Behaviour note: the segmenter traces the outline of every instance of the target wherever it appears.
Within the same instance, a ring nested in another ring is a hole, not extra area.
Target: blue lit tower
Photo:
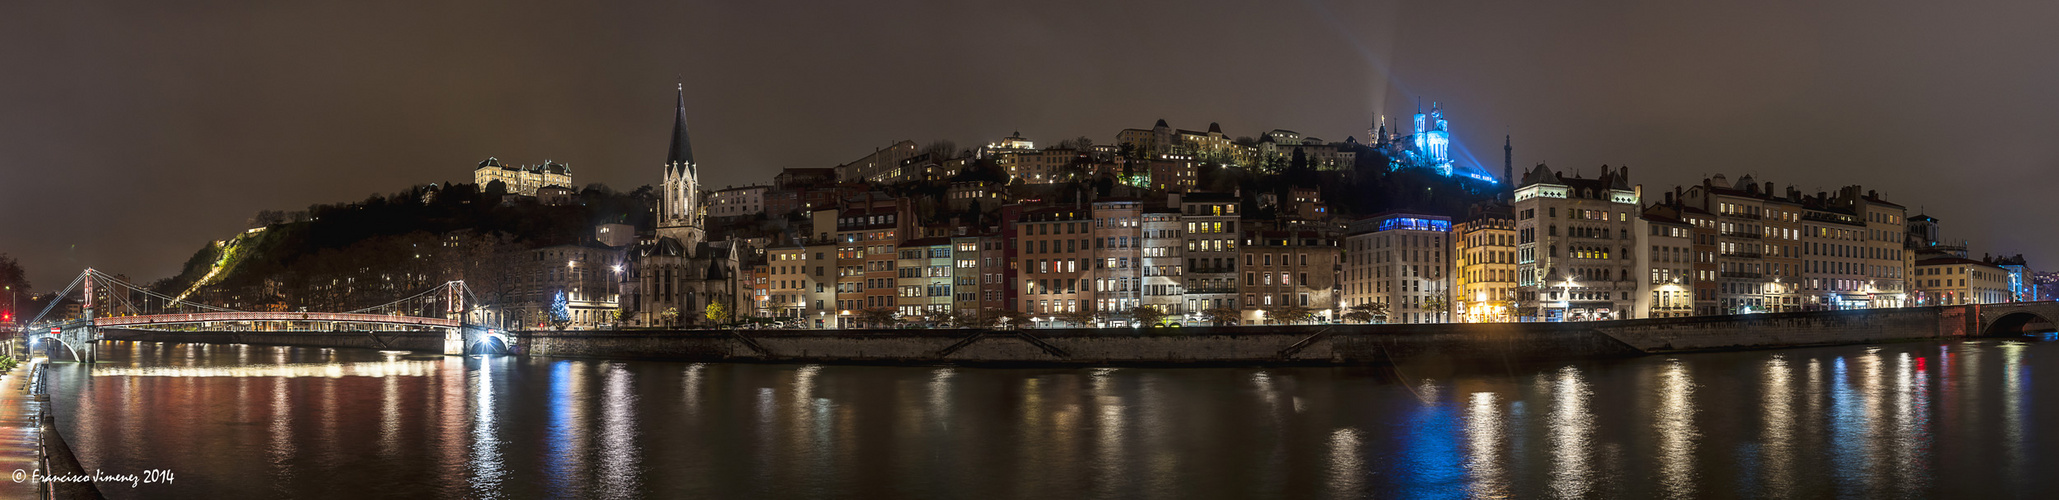
[[[1425,115],[1418,106],[1418,111],[1414,116],[1413,150],[1410,155],[1417,166],[1433,169],[1441,175],[1448,176],[1452,174],[1452,163],[1449,157],[1450,137],[1447,120],[1443,117],[1438,103],[1433,102],[1430,112]]]

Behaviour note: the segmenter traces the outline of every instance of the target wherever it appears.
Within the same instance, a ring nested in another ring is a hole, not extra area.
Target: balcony
[[[1763,279],[1764,275],[1760,273],[1729,271],[1720,272],[1720,276],[1724,278],[1755,279]]]
[[[1754,252],[1723,252],[1719,254],[1724,257],[1733,258],[1755,259],[1759,259],[1764,256],[1762,254]]]
[[[1720,234],[1726,237],[1732,237],[1756,239],[1761,239],[1762,235],[1756,233],[1737,231],[1725,231]]]

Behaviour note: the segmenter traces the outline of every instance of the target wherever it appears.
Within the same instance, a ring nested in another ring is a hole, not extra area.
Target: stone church
[[[624,318],[630,326],[647,327],[687,326],[708,323],[706,308],[710,302],[720,302],[731,311],[736,311],[741,296],[739,259],[744,252],[733,251],[738,243],[733,241],[708,242],[706,232],[706,209],[689,138],[681,86],[678,97],[670,149],[664,166],[655,236],[640,240],[631,254]]]

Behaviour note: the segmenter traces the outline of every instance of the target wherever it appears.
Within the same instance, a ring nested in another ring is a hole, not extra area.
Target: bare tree
[[[1129,313],[1130,317],[1138,324],[1144,327],[1149,327],[1158,326],[1168,315],[1164,312],[1153,306],[1141,306],[1130,309]]]
[[[899,314],[892,309],[881,307],[861,309],[857,315],[859,322],[875,328],[885,325],[891,325],[897,318]]]
[[[1241,313],[1235,309],[1221,308],[1212,308],[1201,311],[1202,318],[1215,326],[1234,325],[1239,323],[1241,319]]]
[[[1384,321],[1388,315],[1388,309],[1386,304],[1378,302],[1369,302],[1352,307],[1342,316],[1345,320],[1363,323],[1369,323],[1377,320]]]

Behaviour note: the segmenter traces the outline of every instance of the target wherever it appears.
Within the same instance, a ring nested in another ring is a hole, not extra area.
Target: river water
[[[1016,369],[693,363],[494,357],[413,357],[368,350],[107,342],[99,365],[58,364],[53,389],[61,429],[87,468],[112,473],[171,470],[172,484],[100,484],[115,498],[413,497],[708,497],[1065,498],[1626,497],[2031,496],[2059,486],[2059,432],[2043,432],[2038,418],[2059,416],[2059,395],[2038,398],[2039,388],[2059,388],[2059,369],[2033,370],[2034,365],[2059,363],[2059,342],[2023,339],[1712,353],[1531,367],[1191,368]]]

